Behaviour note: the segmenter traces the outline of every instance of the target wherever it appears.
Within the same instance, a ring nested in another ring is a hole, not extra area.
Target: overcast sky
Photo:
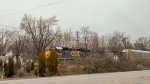
[[[21,12],[19,13],[6,16],[5,15],[9,14],[28,9],[37,7],[39,6],[48,4],[59,1],[63,1],[61,0],[0,0],[0,24],[3,24],[18,27],[21,20],[21,19],[25,13],[37,17],[41,16],[47,18],[56,15],[58,20],[59,20],[59,24],[62,29],[71,28],[73,28],[73,30],[76,30],[85,25],[89,26],[92,30],[98,32],[99,35],[110,33],[114,31],[119,31],[124,32],[128,34],[133,38],[135,38],[143,36],[150,36],[150,0],[66,0],[65,2],[50,6],[43,7],[33,10]]]

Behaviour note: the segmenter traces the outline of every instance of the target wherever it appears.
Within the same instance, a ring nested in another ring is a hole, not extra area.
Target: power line
[[[8,25],[0,24],[0,27],[7,28],[14,28],[12,29],[16,28],[20,28],[18,27],[10,26]]]
[[[23,10],[10,13],[9,14],[1,15],[0,18],[6,17],[12,15],[24,12],[29,11],[35,10],[41,8],[54,5],[62,3],[68,0],[62,0],[60,1],[59,1],[51,3],[44,5],[39,6],[34,8],[31,8]]]

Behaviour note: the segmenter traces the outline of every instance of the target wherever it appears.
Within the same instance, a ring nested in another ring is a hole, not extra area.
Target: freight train
[[[123,57],[128,60],[135,59],[135,60],[138,59],[150,59],[150,51],[134,50],[132,49],[125,49],[121,52],[123,52]]]
[[[47,59],[50,55],[51,57],[51,50],[55,50],[58,56],[58,59],[70,59],[81,58],[85,58],[90,54],[90,50],[89,50],[82,48],[78,48],[74,49],[76,48],[61,47],[55,47],[57,48],[53,48],[49,50],[45,51],[46,57]]]

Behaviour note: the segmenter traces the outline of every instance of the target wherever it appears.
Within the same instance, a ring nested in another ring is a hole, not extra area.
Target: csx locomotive
[[[59,59],[62,59],[60,58],[65,59],[69,59],[80,58],[84,58],[88,56],[90,52],[91,51],[86,49],[80,48],[77,49],[65,47],[55,47],[57,48],[53,48],[49,50],[45,51],[46,57],[47,59],[50,55],[51,57],[51,51],[52,49],[56,51],[57,54]]]

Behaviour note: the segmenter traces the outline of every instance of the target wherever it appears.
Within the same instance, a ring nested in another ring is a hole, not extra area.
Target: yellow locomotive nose
[[[45,58],[49,58],[51,55],[51,51],[45,51]]]

